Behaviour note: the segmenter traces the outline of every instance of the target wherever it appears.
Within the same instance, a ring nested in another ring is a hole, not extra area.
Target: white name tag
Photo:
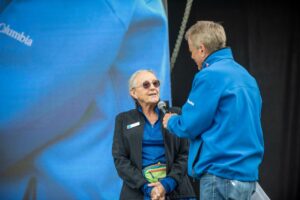
[[[140,122],[135,122],[135,123],[127,125],[127,129],[132,129],[130,128],[136,127],[140,125]]]

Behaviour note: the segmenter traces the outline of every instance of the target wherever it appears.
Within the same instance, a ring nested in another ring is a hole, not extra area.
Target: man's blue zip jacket
[[[190,147],[188,163],[188,171],[190,176],[198,178],[204,173],[209,173],[223,178],[244,181],[254,181],[258,180],[258,174],[259,166],[262,160],[264,151],[263,136],[261,125],[261,106],[262,102],[260,92],[257,84],[254,78],[240,65],[234,61],[230,48],[225,48],[214,52],[206,58],[202,65],[202,70],[197,73],[194,78],[192,88],[186,102],[183,106],[181,115],[176,115],[171,117],[168,122],[167,127],[171,132],[178,136],[190,139]]]

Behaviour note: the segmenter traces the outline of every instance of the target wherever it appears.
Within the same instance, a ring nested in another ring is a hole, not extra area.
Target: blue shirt
[[[206,172],[225,178],[243,181],[256,181],[258,178],[258,169],[263,157],[264,148],[263,143],[263,136],[260,119],[262,102],[259,89],[255,80],[244,68],[234,61],[230,48],[225,48],[215,52],[208,56],[203,64],[203,69],[199,72],[195,76],[191,90],[187,100],[182,109],[182,115],[172,116],[168,122],[168,128],[170,132],[175,134],[180,137],[190,138],[190,147],[188,161],[188,171],[191,176],[195,177],[199,177]]]
[[[162,123],[160,119],[161,117],[158,109],[156,106],[155,111],[158,116],[158,120],[152,125],[149,121],[143,113],[143,115],[145,119],[144,132],[142,144],[142,160],[143,168],[153,164],[155,164],[159,162],[164,163],[166,163],[165,151],[163,135],[162,134]],[[161,184],[165,187],[166,193],[169,193],[174,190],[177,185],[176,181],[172,178],[171,177],[167,177],[161,180],[160,179]],[[145,184],[142,188],[143,191],[145,195],[146,196],[150,197],[152,188],[147,186],[149,184]],[[140,107],[138,109],[142,114],[142,111]]]
[[[142,162],[143,168],[153,164],[155,164],[159,162],[164,163],[166,163],[165,153],[164,142],[162,132],[162,124],[161,122],[158,108],[156,108],[155,111],[156,112],[158,116],[158,120],[152,125],[149,121],[143,113],[143,115],[145,119],[144,131],[142,145]],[[137,109],[142,113],[141,108]]]

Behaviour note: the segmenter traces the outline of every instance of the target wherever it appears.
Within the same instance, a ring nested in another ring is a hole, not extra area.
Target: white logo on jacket
[[[19,33],[19,32],[16,31],[11,28],[10,29],[10,25],[6,25],[5,23],[1,23],[0,21],[0,33],[2,33],[28,46],[32,46],[33,41],[30,37],[29,35],[24,35],[24,32]]]
[[[192,106],[196,105],[195,104],[195,103],[188,99],[187,102],[189,104]]]

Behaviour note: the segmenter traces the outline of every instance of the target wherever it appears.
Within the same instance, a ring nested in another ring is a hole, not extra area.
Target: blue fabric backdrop
[[[93,1],[71,0],[20,0],[16,1],[0,1],[0,199],[118,199],[121,183],[114,166],[111,151],[115,115],[120,112],[135,107],[128,93],[127,80],[134,71],[142,68],[154,69],[162,83],[161,93],[164,100],[170,100],[170,85],[167,18],[161,1],[152,0],[129,0],[115,1],[103,0]]]

